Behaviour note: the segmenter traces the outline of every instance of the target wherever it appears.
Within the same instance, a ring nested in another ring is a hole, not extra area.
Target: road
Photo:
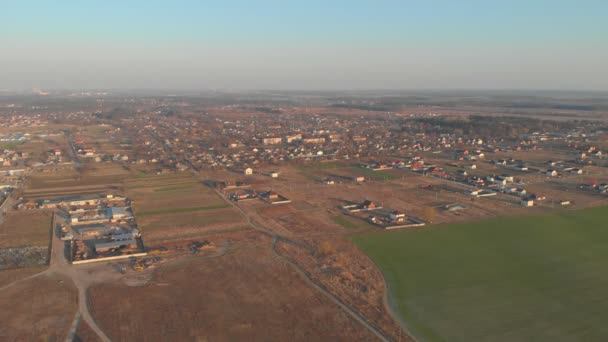
[[[56,228],[58,224],[62,223],[63,217],[55,214],[52,221],[53,230],[50,255],[50,265],[48,269],[39,273],[16,281],[0,288],[2,290],[23,281],[46,274],[60,274],[71,279],[78,291],[78,310],[75,315],[66,341],[73,341],[77,328],[81,321],[85,321],[93,331],[97,334],[101,341],[107,342],[111,341],[99,326],[92,316],[88,305],[87,292],[88,288],[95,283],[119,279],[121,275],[116,272],[104,272],[99,265],[92,264],[86,265],[70,265],[65,256],[65,242],[61,240]],[[326,290],[323,285],[318,283],[298,264],[278,253],[275,247],[278,240],[290,241],[289,237],[280,235],[270,230],[258,223],[239,206],[233,202],[226,199],[219,191],[215,190],[218,195],[238,210],[251,227],[273,238],[272,249],[275,256],[290,265],[302,278],[305,282],[324,295],[372,333],[381,341],[390,341],[385,335],[371,324],[360,314],[354,309]],[[388,312],[392,314],[391,308],[385,302]],[[94,267],[97,272],[90,272]]]
[[[77,327],[81,320],[84,320],[103,342],[107,342],[111,341],[101,329],[93,318],[88,307],[87,292],[89,286],[97,282],[106,281],[113,278],[117,278],[116,272],[112,273],[106,272],[95,274],[91,274],[89,270],[99,265],[88,265],[78,266],[70,265],[65,257],[65,242],[61,240],[57,231],[57,224],[61,224],[62,218],[54,213],[52,221],[52,235],[51,240],[50,263],[49,268],[44,271],[15,281],[0,288],[0,291],[24,281],[44,275],[58,274],[70,278],[78,291],[78,309],[75,314],[71,328],[66,338],[66,342],[72,342],[74,338]]]
[[[65,257],[66,253],[65,247],[66,243],[60,239],[57,229],[57,225],[61,223],[62,218],[54,213],[53,218],[53,228],[51,254],[50,267],[45,272],[49,273],[51,272],[64,275],[70,278],[78,290],[78,311],[74,319],[75,321],[84,320],[89,326],[98,336],[102,341],[107,342],[111,341],[101,329],[93,318],[88,307],[87,290],[95,280],[88,272],[84,272],[87,268],[69,264]],[[67,341],[72,341],[74,337],[69,334]],[[77,321],[72,324],[77,327]]]

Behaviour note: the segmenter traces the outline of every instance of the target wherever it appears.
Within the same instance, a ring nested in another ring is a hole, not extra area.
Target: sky
[[[397,0],[282,0],[163,1],[147,0],[66,0],[58,1],[0,0],[0,90],[37,88],[52,89],[106,89],[273,90],[492,89],[608,90],[608,0],[504,0]]]

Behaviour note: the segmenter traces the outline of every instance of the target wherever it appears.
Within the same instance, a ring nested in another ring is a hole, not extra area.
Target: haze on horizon
[[[608,90],[608,22],[605,17],[608,7],[607,1],[515,0],[501,3],[486,1],[365,1],[361,0],[311,1],[132,1],[116,1],[63,1],[56,3],[45,1],[4,1],[0,18],[0,89],[46,88],[51,89],[115,88],[126,89],[312,89],[335,90],[380,89],[520,89],[577,90]]]

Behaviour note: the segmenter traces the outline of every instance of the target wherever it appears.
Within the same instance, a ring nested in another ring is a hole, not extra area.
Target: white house
[[[522,199],[521,201],[521,205],[527,207],[532,207],[534,205],[534,201],[531,199]]]

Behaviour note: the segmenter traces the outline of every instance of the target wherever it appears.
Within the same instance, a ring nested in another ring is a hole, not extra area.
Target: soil
[[[57,275],[42,275],[17,283],[0,291],[0,315],[0,341],[60,341],[65,340],[78,306],[78,297],[77,290],[68,278]]]
[[[296,272],[272,254],[269,239],[264,244],[240,248],[225,256],[209,259],[195,259],[158,270],[151,282],[141,287],[130,287],[123,285],[98,285],[90,289],[90,298],[93,314],[101,327],[113,341],[144,340],[172,340],[176,341],[199,340],[221,341],[238,340],[260,341],[273,340],[343,340],[375,340],[374,336],[321,293],[310,288]]]

